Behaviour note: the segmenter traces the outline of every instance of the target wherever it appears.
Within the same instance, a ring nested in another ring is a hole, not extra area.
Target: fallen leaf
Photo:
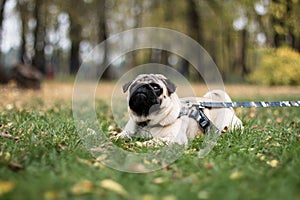
[[[7,133],[8,132],[1,132],[0,135],[1,137],[9,139],[12,139],[14,137],[12,135]]]
[[[44,199],[47,200],[54,200],[59,199],[59,194],[57,192],[53,191],[46,191],[44,194]]]
[[[273,143],[272,146],[276,147],[280,147],[281,146],[279,142],[275,142],[277,143]]]
[[[108,130],[108,131],[112,131],[116,129],[115,128],[113,125],[109,125]]]
[[[8,164],[8,168],[15,172],[19,171],[23,169],[24,169],[22,165],[18,163],[12,162]]]
[[[98,162],[105,161],[108,157],[108,155],[107,154],[103,154],[95,159],[97,160],[95,161],[100,161]]]
[[[64,142],[60,142],[58,145],[58,146],[61,150],[65,150],[68,146],[68,144],[67,143],[63,141]]]
[[[87,180],[82,180],[84,181],[81,181],[76,184],[72,187],[71,192],[76,195],[80,195],[84,194],[91,193],[94,188],[93,182],[92,184],[91,182]]]
[[[102,180],[99,185],[103,188],[114,192],[118,194],[123,196],[127,196],[128,194],[128,193],[121,184],[118,183],[110,179],[104,179],[106,180]]]
[[[176,196],[172,195],[169,195],[165,196],[161,199],[164,200],[176,200],[177,199]]]
[[[272,138],[271,136],[267,136],[265,140],[268,141]]]
[[[13,190],[15,186],[15,184],[13,182],[9,181],[0,181],[0,196],[2,196],[2,195],[7,193]]]
[[[154,179],[153,182],[153,183],[157,184],[161,184],[161,183],[165,182],[163,178],[162,177],[158,177]]]
[[[155,200],[156,199],[153,195],[147,194],[143,196],[142,195],[141,200]]]
[[[3,160],[4,158],[4,161],[9,161],[11,157],[11,154],[8,152],[0,152],[0,158],[1,156]]]
[[[238,171],[234,171],[236,172],[231,173],[229,177],[231,180],[235,180],[240,178],[242,175],[242,173]]]
[[[104,167],[105,169],[105,165],[103,163],[99,162],[97,162],[97,161],[93,163],[93,166],[99,168],[103,169]]]
[[[252,129],[250,130],[257,129],[260,127],[258,125],[254,125],[253,126],[252,125],[250,129]]]
[[[267,161],[267,164],[274,168],[278,166],[279,162],[280,161],[273,159],[275,160]]]
[[[261,155],[259,158],[260,161],[264,161],[265,159],[265,155]]]
[[[82,164],[84,164],[88,166],[92,166],[92,162],[88,160],[87,160],[77,157],[77,161]]]
[[[284,120],[284,118],[277,118],[276,121],[278,123],[282,123]]]
[[[21,138],[17,137],[14,137],[10,134],[6,132],[2,132],[0,133],[0,137],[2,137],[8,139],[12,139],[16,141],[17,141]]]

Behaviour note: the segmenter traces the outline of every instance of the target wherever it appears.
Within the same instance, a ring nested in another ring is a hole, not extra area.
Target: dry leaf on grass
[[[16,141],[17,141],[21,138],[17,137],[14,137],[10,134],[6,132],[1,132],[0,135],[0,137],[8,139],[12,139]]]
[[[127,196],[128,194],[128,193],[121,184],[118,183],[110,179],[104,179],[106,180],[102,180],[99,184],[102,188],[112,191],[118,194],[123,196]]]
[[[1,196],[13,190],[15,186],[15,184],[13,182],[9,181],[0,181],[0,196]]]
[[[82,180],[84,181],[81,181],[76,184],[72,187],[71,192],[76,195],[80,195],[84,194],[91,193],[94,188],[94,187],[93,183],[87,180]]]
[[[267,164],[274,168],[278,166],[279,165],[279,161],[274,159],[275,160],[267,161]]]
[[[11,156],[12,155],[8,152],[4,152],[0,151],[0,159],[4,160],[6,162],[10,160]]]
[[[231,180],[235,180],[241,178],[243,174],[241,172],[237,171],[236,171],[232,173],[231,173],[229,177]]]
[[[15,172],[17,172],[25,168],[20,164],[15,162],[12,162],[8,164],[8,168]]]
[[[59,199],[59,195],[58,192],[54,191],[46,191],[44,194],[44,199],[47,200],[55,200]]]
[[[153,183],[157,184],[161,184],[165,182],[164,178],[160,177],[156,177],[158,178],[153,179]]]

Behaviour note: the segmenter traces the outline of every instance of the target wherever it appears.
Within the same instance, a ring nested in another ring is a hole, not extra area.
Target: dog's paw
[[[132,139],[127,131],[123,131],[112,138],[115,140],[119,140],[132,141]]]

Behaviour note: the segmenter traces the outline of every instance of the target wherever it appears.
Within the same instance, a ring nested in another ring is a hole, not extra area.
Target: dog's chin
[[[138,116],[147,116],[154,112],[158,111],[160,108],[159,98],[148,97],[150,96],[144,93],[137,93],[133,95],[132,96],[129,101],[129,106],[132,111]]]

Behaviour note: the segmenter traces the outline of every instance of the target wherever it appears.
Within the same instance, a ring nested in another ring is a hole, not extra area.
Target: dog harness
[[[212,125],[212,123],[204,113],[203,110],[204,107],[202,107],[198,105],[194,105],[187,107],[183,107],[180,112],[178,118],[179,118],[186,115],[187,116],[195,120],[204,131],[205,132],[207,128],[211,125]]]

